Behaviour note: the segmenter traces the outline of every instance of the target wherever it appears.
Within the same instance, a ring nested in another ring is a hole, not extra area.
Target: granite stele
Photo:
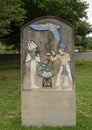
[[[21,102],[22,102],[21,106],[22,116],[22,124],[28,126],[44,126],[42,125],[49,126],[75,126],[76,124],[76,98],[75,94],[74,67],[74,54],[73,50],[74,45],[73,36],[73,29],[71,25],[63,20],[55,17],[49,16],[44,16],[29,22],[21,28],[21,67],[22,72],[21,76],[22,82],[22,98]]]

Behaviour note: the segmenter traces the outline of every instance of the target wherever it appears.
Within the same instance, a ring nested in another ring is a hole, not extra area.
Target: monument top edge
[[[27,26],[30,24],[40,20],[47,19],[55,19],[64,23],[68,25],[72,28],[73,28],[73,25],[61,18],[54,16],[41,16],[43,17],[39,17],[32,20],[27,23],[23,26],[21,27],[21,31],[22,30]]]

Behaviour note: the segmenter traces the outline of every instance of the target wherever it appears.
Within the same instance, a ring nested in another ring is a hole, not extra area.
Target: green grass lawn
[[[92,130],[92,62],[76,62],[75,72],[76,84],[76,103],[77,119],[77,123],[76,127],[48,127],[44,126],[39,128],[35,127],[29,127],[21,126],[21,96],[20,71],[20,63],[10,61],[12,62],[6,62],[0,63],[0,130]]]

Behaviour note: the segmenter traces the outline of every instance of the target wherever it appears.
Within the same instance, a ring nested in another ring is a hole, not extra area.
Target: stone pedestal
[[[62,92],[62,93],[58,91],[59,92],[51,91],[43,91],[37,92],[31,91],[23,91],[22,94],[22,124],[24,125],[31,126],[29,125],[38,126],[44,126],[42,125],[49,126],[75,126],[76,124],[75,100],[75,93],[74,91],[70,92]]]

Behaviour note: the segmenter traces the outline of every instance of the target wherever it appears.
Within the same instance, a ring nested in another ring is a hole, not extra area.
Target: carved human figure
[[[59,46],[58,52],[59,53],[51,57],[51,60],[54,61],[58,59],[59,59],[60,63],[61,63],[61,67],[60,68],[57,76],[56,83],[57,90],[72,90],[72,79],[69,63],[70,59],[70,55],[68,53],[64,52],[65,48],[66,48],[65,44],[61,43]],[[52,50],[53,55],[54,53],[54,51]]]
[[[40,58],[37,48],[37,46],[34,41],[30,41],[27,43],[28,49],[28,53],[26,58],[26,62],[30,62],[30,71],[31,83],[31,87],[32,89],[36,88],[40,88],[36,85],[35,81],[36,77],[35,79],[36,73],[36,66],[37,62],[40,62]]]

